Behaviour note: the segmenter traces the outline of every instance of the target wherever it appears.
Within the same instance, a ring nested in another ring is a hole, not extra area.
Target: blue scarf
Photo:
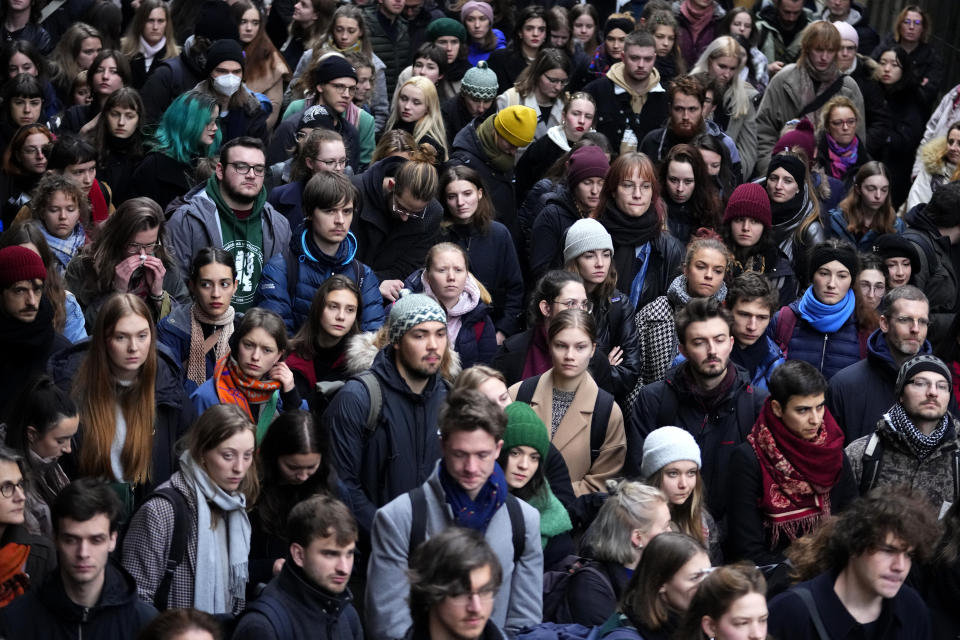
[[[441,459],[439,470],[439,478],[446,497],[447,503],[451,506],[455,520],[458,525],[485,533],[487,527],[494,514],[505,502],[508,490],[504,474],[499,464],[495,462],[495,468],[488,480],[479,491],[475,499],[471,499],[464,489],[450,476],[445,467],[445,462]]]
[[[848,291],[842,302],[832,305],[826,305],[815,298],[812,285],[805,292],[798,305],[799,315],[817,330],[823,333],[833,333],[840,329],[853,313],[855,305],[855,297],[852,289]]]
[[[49,233],[43,225],[38,223],[36,226],[40,229],[46,240],[50,248],[57,260],[57,268],[60,274],[63,275],[69,262],[79,251],[84,246],[86,238],[85,231],[82,225],[78,223],[69,237],[65,239],[61,239]]]

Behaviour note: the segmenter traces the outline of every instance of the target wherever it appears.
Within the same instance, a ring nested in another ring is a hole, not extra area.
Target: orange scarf
[[[279,382],[271,380],[263,381],[249,377],[242,373],[239,366],[228,353],[218,361],[214,373],[214,382],[218,398],[223,403],[230,403],[238,406],[255,422],[250,405],[266,403],[282,387]]]
[[[0,548],[0,607],[5,607],[17,597],[24,594],[29,586],[29,579],[24,570],[25,564],[30,552],[30,546],[11,542]]]

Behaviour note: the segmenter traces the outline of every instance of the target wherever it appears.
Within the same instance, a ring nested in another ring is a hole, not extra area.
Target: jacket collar
[[[350,605],[353,599],[351,592],[347,589],[339,594],[330,593],[318,587],[307,579],[303,571],[288,559],[277,579],[278,588],[311,609],[319,608],[327,615],[336,618]]]
[[[133,606],[136,596],[134,579],[125,569],[111,561],[106,566],[103,588],[96,604],[89,609],[73,602],[66,593],[60,571],[55,572],[43,583],[37,598],[45,603],[50,610],[58,612],[58,617],[65,622],[78,623],[88,622],[94,617],[107,609],[116,608],[128,608]]]

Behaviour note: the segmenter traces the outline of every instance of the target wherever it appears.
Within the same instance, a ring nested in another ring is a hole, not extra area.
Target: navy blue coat
[[[842,369],[861,360],[861,348],[860,333],[853,312],[839,330],[830,334],[824,334],[800,317],[798,310],[799,302],[795,301],[773,316],[766,332],[776,342],[777,326],[781,319],[781,313],[793,312],[796,316],[796,324],[787,345],[785,356],[789,359],[806,361],[815,367],[829,380]]]
[[[357,241],[354,235],[349,232],[340,245],[337,255],[332,258],[319,251],[311,251],[307,245],[309,230],[304,230],[292,236],[290,248],[290,260],[296,260],[297,281],[294,290],[294,299],[291,301],[287,261],[283,254],[276,254],[264,267],[255,298],[255,305],[276,312],[283,318],[289,332],[293,334],[306,322],[314,295],[319,287],[334,274],[341,274],[356,282],[357,272],[361,273],[361,297],[360,324],[363,331],[375,331],[383,325],[385,318],[378,278],[370,268],[356,259]]]
[[[509,337],[520,330],[523,311],[524,282],[516,249],[510,233],[503,224],[493,221],[487,231],[481,232],[471,225],[451,225],[440,228],[438,241],[455,243],[468,253],[471,273],[481,282],[491,295],[493,307],[488,310],[496,328]]]
[[[460,357],[461,367],[465,369],[477,364],[490,364],[498,349],[495,326],[489,315],[489,308],[484,302],[479,302],[475,308],[462,316],[461,326],[456,339],[452,347]],[[404,286],[414,292],[423,292],[422,268],[413,274],[404,282]]]
[[[276,211],[286,217],[292,230],[297,230],[303,221],[302,196],[306,181],[298,180],[275,187],[269,192],[267,202],[273,206]]]
[[[366,423],[370,402],[365,386],[359,380],[349,380],[336,395],[320,420],[330,432],[335,466],[339,477],[349,490],[360,529],[365,538],[370,535],[375,510],[396,497],[424,483],[433,470],[441,454],[438,432],[438,417],[447,395],[447,385],[438,374],[429,379],[422,393],[413,392],[399,373],[395,361],[396,354],[393,346],[389,345],[378,352],[370,369],[380,383],[382,407],[375,431],[367,432]]]

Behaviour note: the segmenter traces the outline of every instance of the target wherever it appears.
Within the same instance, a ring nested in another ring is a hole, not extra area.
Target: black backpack
[[[598,456],[606,437],[614,400],[613,396],[602,389],[598,389],[598,394],[591,420],[590,435],[590,452],[591,464],[595,461]],[[529,404],[541,377],[539,375],[522,381],[517,393],[515,400]]]
[[[574,576],[584,572],[589,572],[597,575],[604,581],[609,583],[609,578],[593,561],[576,555],[566,556],[562,563],[563,569],[544,572],[543,581],[543,620],[549,622],[568,624],[573,622],[570,607],[570,596],[576,597],[577,593],[572,590],[572,581]]]

